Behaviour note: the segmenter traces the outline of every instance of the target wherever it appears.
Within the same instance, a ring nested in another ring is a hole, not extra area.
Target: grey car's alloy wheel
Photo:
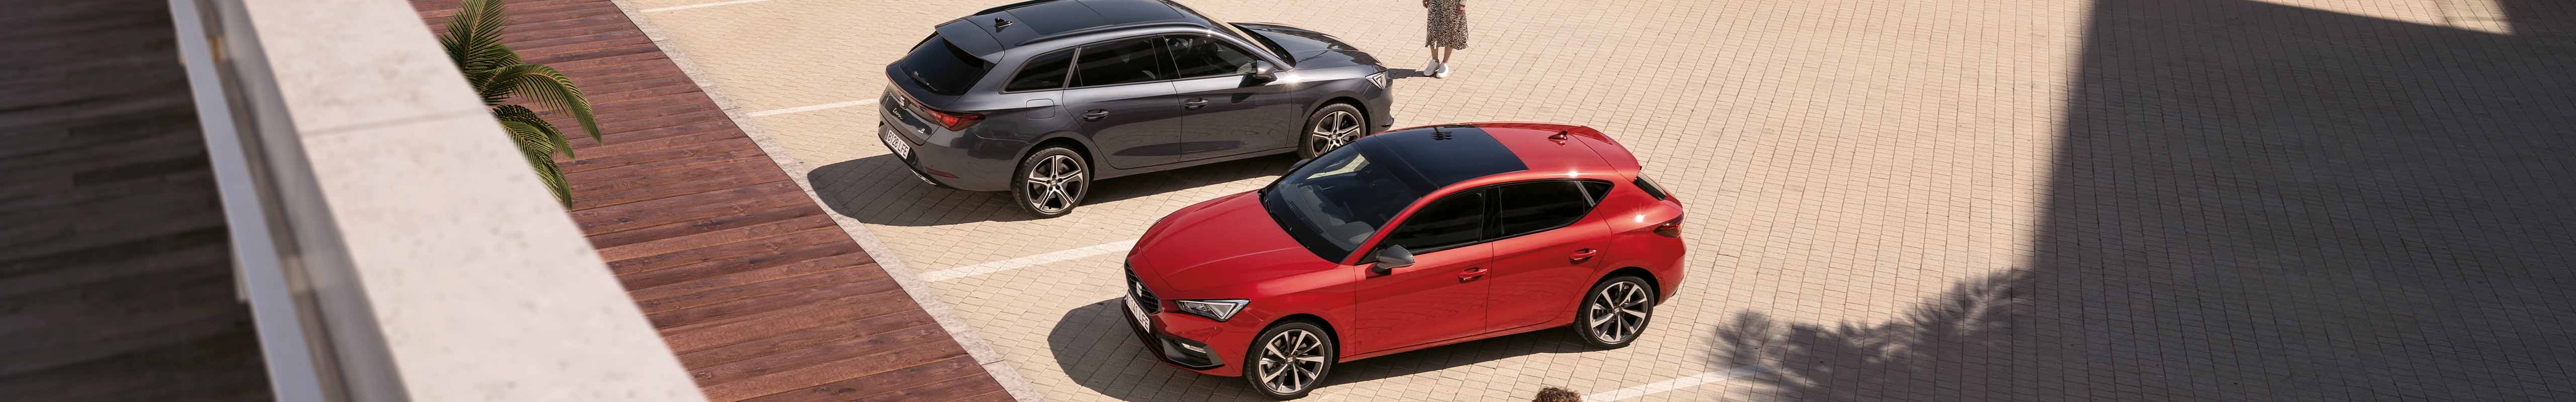
[[[1306,322],[1290,322],[1274,326],[1258,337],[1246,360],[1251,362],[1243,376],[1255,389],[1270,397],[1282,399],[1292,399],[1304,396],[1326,377],[1334,361],[1336,346],[1321,328]]]
[[[1012,201],[1021,208],[1042,217],[1052,217],[1066,214],[1079,205],[1088,189],[1090,176],[1086,162],[1071,150],[1059,147],[1050,147],[1030,155],[1022,164],[1013,181]]]
[[[1348,144],[1369,134],[1366,121],[1358,110],[1345,104],[1334,104],[1318,110],[1308,119],[1305,130],[1301,132],[1301,142],[1300,157],[1304,159],[1312,159]]]
[[[1621,276],[1605,280],[1586,293],[1574,326],[1585,341],[1596,346],[1611,348],[1623,347],[1634,341],[1650,321],[1654,305],[1655,291],[1636,276]]]

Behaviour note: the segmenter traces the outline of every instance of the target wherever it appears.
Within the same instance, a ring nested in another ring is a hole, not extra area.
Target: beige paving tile
[[[1513,336],[1349,363],[1315,401],[1518,400],[1547,385],[1598,393],[1750,364],[1766,374],[1659,393],[1638,400],[1988,400],[2347,399],[2567,399],[2576,323],[2564,261],[2572,259],[2570,137],[2545,135],[2576,124],[2571,83],[2539,72],[2576,70],[2567,42],[2576,10],[2522,1],[1969,0],[1627,1],[1473,1],[1474,37],[1451,78],[1396,80],[1399,126],[1468,121],[1545,121],[1592,125],[1621,140],[1689,206],[1689,280],[1634,347],[1587,351],[1552,333]],[[750,118],[798,162],[833,211],[856,218],[919,272],[1132,239],[1154,219],[1185,204],[1257,187],[1290,162],[1278,157],[1102,182],[1093,203],[1064,218],[1029,220],[995,195],[935,190],[912,180],[870,139],[876,108],[859,107]],[[695,77],[750,112],[873,98],[882,86],[881,68],[938,23],[999,2],[775,0],[644,15],[702,68]],[[1197,376],[1152,362],[1118,324],[1116,252],[933,283],[932,287],[1051,401],[1250,399],[1237,380]],[[1420,10],[1412,1],[1321,0],[1292,2],[1191,0],[1192,7],[1233,20],[1284,23],[1333,33],[1403,69],[1422,64]],[[2537,15],[2532,23],[2497,30],[2511,15]],[[704,1],[644,0],[629,6],[663,7]]]

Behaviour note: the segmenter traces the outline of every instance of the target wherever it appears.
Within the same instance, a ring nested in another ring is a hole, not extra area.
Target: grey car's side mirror
[[[1275,68],[1266,62],[1255,61],[1251,72],[1245,78],[1247,85],[1253,85],[1269,83],[1277,80]]]
[[[1391,273],[1394,268],[1408,266],[1415,262],[1414,255],[1401,245],[1390,245],[1375,252],[1372,258],[1374,262],[1369,269],[1374,273],[1382,275]]]

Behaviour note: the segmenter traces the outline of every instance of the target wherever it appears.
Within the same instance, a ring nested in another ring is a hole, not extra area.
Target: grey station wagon
[[[934,186],[970,191],[1011,193],[1013,203],[1042,217],[1060,216],[1080,204],[1092,181],[1291,152],[1309,159],[1392,125],[1388,72],[1372,57],[1326,34],[1279,25],[1220,22],[1174,2],[1158,0],[1041,0],[1005,5],[941,24],[906,56],[885,68],[890,82],[882,97],[879,140],[920,179]]]

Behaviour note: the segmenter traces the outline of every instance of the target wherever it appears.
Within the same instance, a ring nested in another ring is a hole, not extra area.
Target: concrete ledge
[[[359,400],[606,400],[699,401],[705,399],[560,205],[548,195],[413,12],[403,3],[354,0],[176,0],[210,5],[229,16],[212,40],[230,81],[197,89],[230,92],[253,168],[249,186],[227,187],[226,202],[255,200],[276,213],[277,259],[240,258],[246,270],[283,271],[284,285],[246,284],[254,305],[287,300],[307,306],[255,306],[263,333],[305,327],[307,345],[266,343],[265,348],[310,348],[319,364],[294,365],[323,371],[320,398]],[[234,189],[258,189],[249,197],[234,197]]]

